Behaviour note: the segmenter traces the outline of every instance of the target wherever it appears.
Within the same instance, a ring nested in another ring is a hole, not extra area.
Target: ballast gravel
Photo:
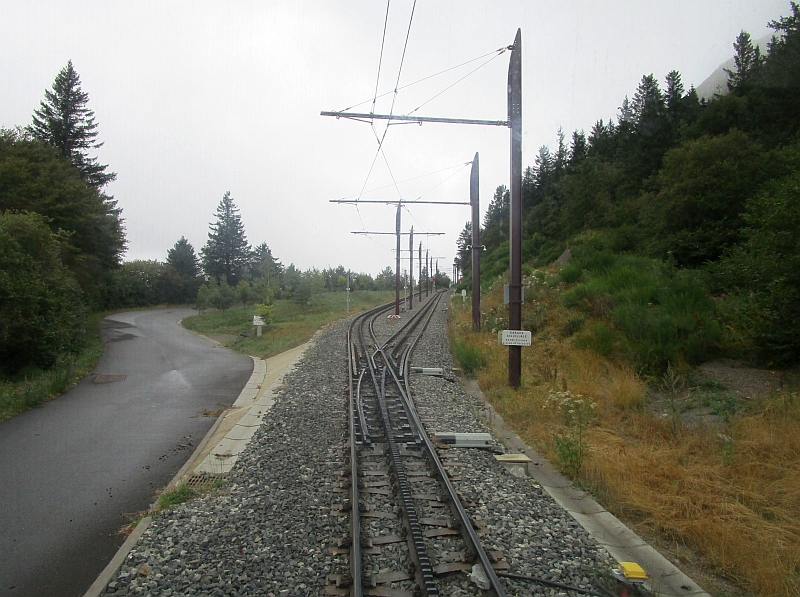
[[[330,548],[348,533],[348,518],[330,507],[347,497],[337,489],[344,464],[343,447],[346,437],[347,373],[345,337],[349,319],[323,330],[298,366],[286,376],[275,403],[227,479],[227,485],[200,498],[176,506],[156,516],[106,589],[106,595],[201,596],[324,596],[327,574],[347,572],[347,556],[334,554]],[[468,513],[486,522],[485,547],[501,551],[513,572],[592,590],[593,577],[607,572],[614,563],[607,553],[533,481],[510,474],[486,450],[448,449],[445,461],[459,463],[453,483],[468,503]],[[484,406],[464,392],[455,380],[421,375],[412,377],[412,391],[430,435],[437,431],[460,432],[488,432],[476,416]],[[441,367],[449,373],[453,366],[447,343],[445,301],[441,301],[411,360],[414,366]],[[507,595],[578,595],[570,591],[503,578]],[[443,586],[443,595],[481,595],[464,573],[455,573]],[[379,334],[397,326],[383,321]]]

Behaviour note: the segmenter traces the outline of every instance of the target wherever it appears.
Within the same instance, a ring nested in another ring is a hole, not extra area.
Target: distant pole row
[[[369,122],[378,119],[424,123],[445,123],[502,126],[510,128],[510,139],[509,290],[509,330],[521,330],[522,280],[521,238],[522,228],[521,196],[522,186],[522,121],[521,30],[518,29],[512,49],[508,72],[507,95],[508,121],[499,121],[412,116],[384,115],[371,113],[331,112],[322,111],[320,115],[341,118],[348,118]],[[470,203],[472,211],[472,326],[474,331],[480,331],[480,217],[478,184],[479,180],[479,156],[476,152],[472,165],[470,181]],[[396,284],[395,316],[400,316],[400,233],[402,200],[376,203],[397,203],[396,228]],[[513,388],[519,388],[521,379],[521,346],[509,347],[509,385]],[[413,307],[413,231],[412,227],[409,249],[411,263],[410,276],[412,298],[408,308]],[[428,292],[431,268],[430,258],[426,253],[426,296]],[[419,298],[421,302],[422,266],[421,242],[420,245]],[[458,280],[459,272],[458,264],[454,263],[454,281]],[[367,201],[334,200],[334,202],[358,203]],[[460,202],[423,202],[457,204]]]

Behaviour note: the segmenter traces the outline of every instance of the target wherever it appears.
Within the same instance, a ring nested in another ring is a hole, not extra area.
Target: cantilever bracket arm
[[[494,120],[464,119],[431,117],[375,114],[371,113],[359,113],[345,112],[321,111],[319,115],[326,116],[332,116],[338,118],[347,118],[362,121],[370,122],[374,119],[414,122],[421,124],[425,122],[438,123],[465,124],[510,127],[510,121]]]

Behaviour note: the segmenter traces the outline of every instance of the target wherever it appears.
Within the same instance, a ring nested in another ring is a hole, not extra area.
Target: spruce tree
[[[167,253],[167,264],[175,268],[179,275],[189,278],[194,278],[200,275],[200,267],[199,260],[192,245],[182,236]]]
[[[643,76],[635,94],[631,106],[638,131],[643,136],[654,136],[661,131],[659,121],[664,112],[664,97],[661,91],[657,79],[651,74]]]
[[[236,206],[228,191],[224,195],[216,211],[217,222],[211,225],[207,243],[201,250],[201,257],[204,271],[208,276],[218,279],[225,277],[230,284],[236,285],[245,271],[249,263],[251,251],[246,239],[242,222]]]
[[[671,113],[673,113],[678,110],[684,97],[685,88],[682,82],[680,73],[676,70],[671,70],[666,77],[666,89],[664,93],[664,98],[667,110]]]
[[[734,59],[734,70],[728,69],[724,69],[728,76],[727,86],[730,91],[743,91],[743,89],[758,73],[764,61],[758,46],[753,44],[749,33],[742,30],[733,44],[735,52]]]
[[[45,98],[33,115],[33,122],[30,128],[33,135],[55,146],[63,157],[75,165],[87,181],[99,189],[116,178],[116,173],[106,172],[108,166],[99,164],[96,157],[88,156],[89,150],[101,147],[103,143],[96,142],[98,133],[93,111],[87,107],[89,96],[81,88],[80,78],[71,61],[56,76],[51,90],[45,90]]]
[[[575,166],[586,158],[588,150],[585,133],[582,131],[574,131],[572,137],[569,153],[568,162],[570,166]]]
[[[263,278],[268,285],[278,281],[283,271],[283,266],[281,262],[273,256],[270,248],[264,241],[254,248],[252,255],[251,266],[251,276],[254,278]]]

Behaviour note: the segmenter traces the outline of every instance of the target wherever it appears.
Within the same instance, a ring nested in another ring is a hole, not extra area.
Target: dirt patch
[[[756,400],[767,396],[777,391],[783,384],[782,374],[777,371],[753,368],[738,361],[727,359],[720,359],[701,364],[697,369],[712,379],[716,380],[729,391],[735,393],[740,400]]]
[[[728,359],[719,359],[702,364],[688,374],[680,376],[668,371],[658,386],[651,388],[648,397],[648,408],[657,416],[664,418],[671,417],[687,428],[721,428],[733,415],[746,409],[748,404],[774,393],[784,385],[784,376],[782,372],[751,367],[739,361]]]

